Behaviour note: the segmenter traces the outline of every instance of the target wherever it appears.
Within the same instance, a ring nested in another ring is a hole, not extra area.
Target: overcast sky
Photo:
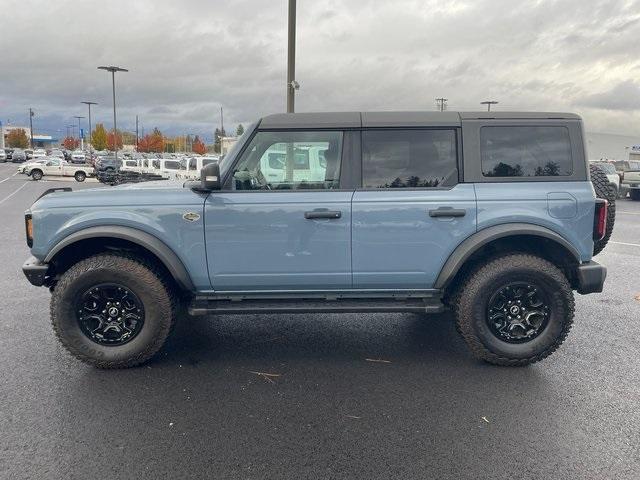
[[[450,110],[479,110],[482,99],[500,100],[497,110],[537,110],[572,111],[583,115],[588,130],[640,136],[640,0],[448,0],[444,1],[330,0],[298,0],[297,79],[301,85],[296,101],[296,111],[375,110],[434,110],[434,97],[448,97]],[[116,75],[119,127],[134,129],[136,113],[147,132],[156,125],[166,133],[191,132],[210,136],[219,122],[219,107],[224,106],[226,131],[266,114],[285,110],[287,0],[130,0],[126,1],[0,0],[3,24],[0,34],[0,120],[14,124],[28,124],[27,108],[35,108],[34,131],[60,135],[66,125],[77,122],[72,116],[88,114],[81,100],[98,101],[93,120],[111,126],[111,75],[95,68],[100,65],[119,65],[131,71]]]

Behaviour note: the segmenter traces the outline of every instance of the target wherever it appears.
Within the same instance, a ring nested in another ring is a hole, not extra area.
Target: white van
[[[326,160],[324,154],[326,147],[315,144],[312,146],[296,145],[294,150],[293,181],[296,182],[304,181],[311,182],[324,182],[326,174]],[[278,145],[270,148],[265,152],[260,160],[260,170],[268,183],[281,183],[285,181],[286,177],[286,150],[283,144],[280,149]]]
[[[211,163],[219,162],[219,156],[199,156],[197,157],[190,157],[181,159],[180,166],[180,170],[175,177],[182,180],[196,180],[200,179],[200,173],[203,167]]]

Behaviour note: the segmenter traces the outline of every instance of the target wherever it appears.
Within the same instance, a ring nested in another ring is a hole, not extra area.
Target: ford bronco
[[[582,121],[577,115],[552,113],[358,112],[277,114],[262,118],[251,126],[225,158],[202,168],[200,181],[148,183],[105,188],[45,192],[25,213],[26,237],[33,256],[22,267],[32,285],[48,287],[52,293],[50,309],[53,329],[64,346],[77,358],[101,368],[129,367],[145,362],[162,348],[183,305],[190,315],[317,312],[439,312],[452,309],[457,328],[474,355],[493,364],[517,366],[539,361],[554,352],[567,336],[574,318],[574,290],[583,295],[602,291],[607,269],[591,259],[606,243],[608,203],[594,188],[586,157]]]

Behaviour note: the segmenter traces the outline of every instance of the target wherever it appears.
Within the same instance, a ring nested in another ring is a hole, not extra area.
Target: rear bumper
[[[23,272],[30,283],[35,286],[44,286],[49,270],[49,264],[44,263],[32,256],[26,260],[22,268]]]
[[[577,291],[581,294],[598,293],[602,292],[607,273],[607,268],[594,261],[590,261],[578,266],[577,273]]]

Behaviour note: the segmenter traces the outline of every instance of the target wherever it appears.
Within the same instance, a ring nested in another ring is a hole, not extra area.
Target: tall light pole
[[[492,100],[486,100],[488,101],[484,101],[480,102],[480,104],[485,105],[487,105],[487,111],[491,111],[491,105],[495,105],[499,103],[498,101]]]
[[[32,109],[33,108],[29,108],[29,112],[30,130],[30,148],[33,149],[33,128],[32,119],[35,114],[34,113]]]
[[[89,134],[89,147],[90,153],[92,150],[92,131],[91,110],[91,105],[97,105],[97,103],[96,102],[86,101],[81,101],[82,104],[86,104],[88,107],[88,112]]]
[[[128,70],[120,67],[114,66],[99,66],[98,69],[105,70],[112,73],[112,83],[113,105],[114,133],[114,145],[115,157],[116,161],[115,163],[117,168],[117,152],[118,148],[117,141],[117,133],[116,110],[115,82],[115,72],[128,72]]]
[[[289,0],[288,5],[288,48],[287,71],[287,113],[293,113],[295,110],[295,91],[299,89],[299,85],[295,78],[295,63],[296,41],[296,0]]]
[[[82,143],[81,132],[81,119],[83,119],[86,117],[82,116],[74,116],[78,121],[78,136],[79,142],[83,147]]]

